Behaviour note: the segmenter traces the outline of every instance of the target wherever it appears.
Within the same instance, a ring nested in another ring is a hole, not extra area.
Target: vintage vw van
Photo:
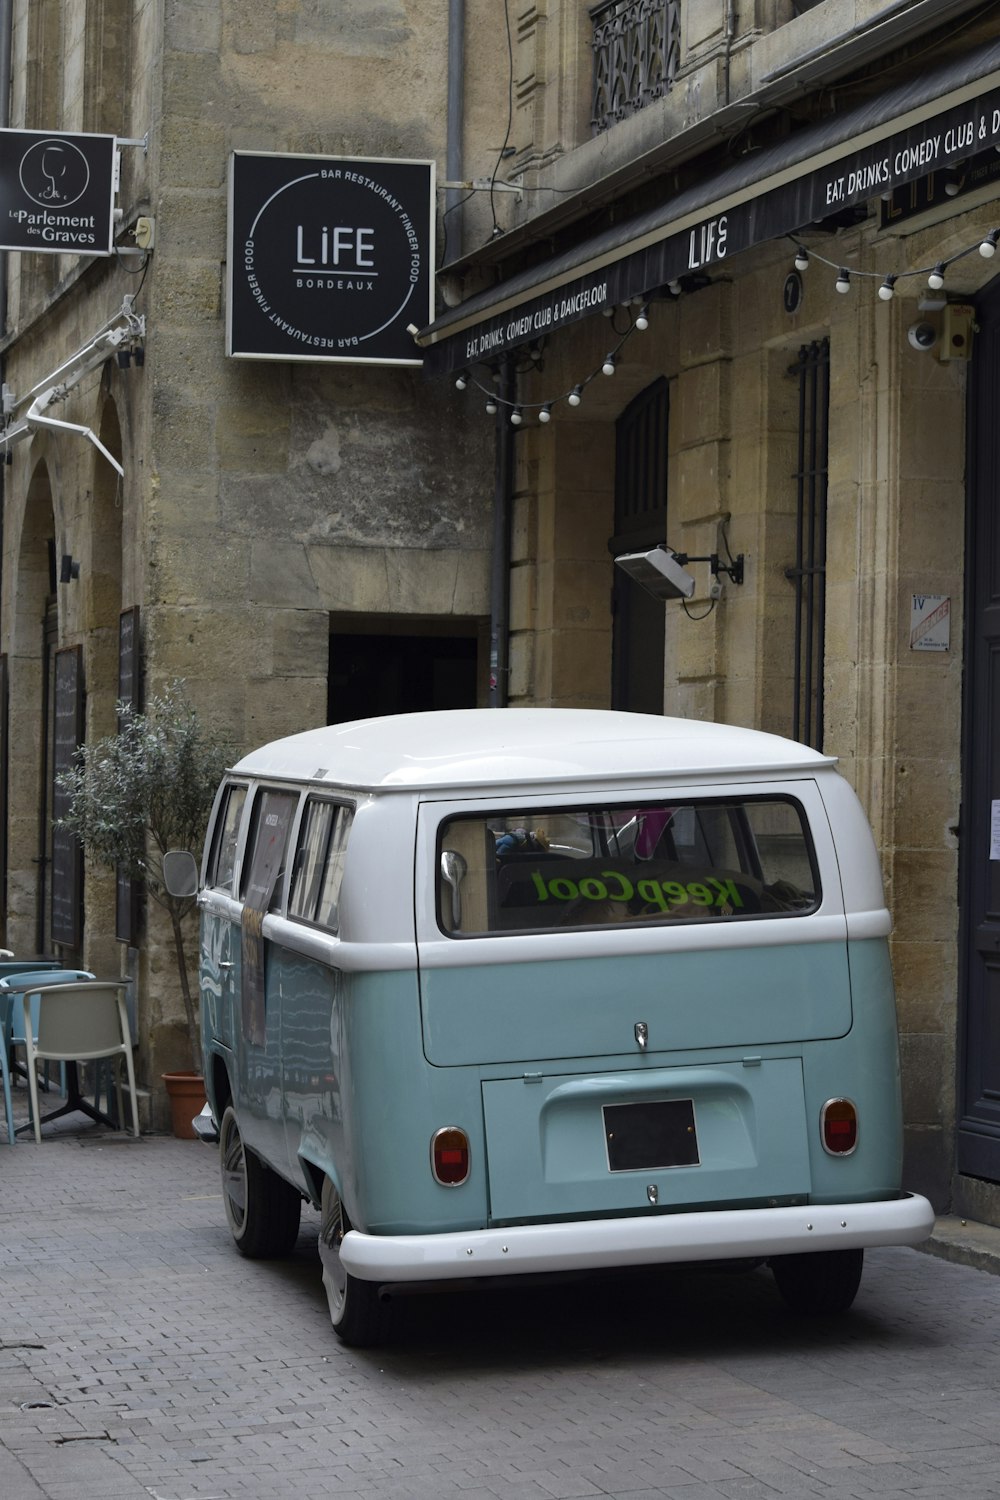
[[[777,737],[722,725],[610,712],[522,709],[418,713],[316,729],[248,754],[225,778],[216,799],[201,872],[201,993],[206,1086],[219,1137],[225,1208],[237,1246],[248,1257],[279,1256],[294,1245],[303,1198],[321,1211],[320,1250],[333,1325],[348,1343],[382,1338],[390,1305],[385,1289],[438,1280],[713,1260],[768,1261],[780,1292],[795,1309],[832,1312],[852,1303],[866,1246],[919,1243],[933,1225],[928,1201],[902,1191],[899,1069],[887,914],[872,837],[855,794],[828,757]]]

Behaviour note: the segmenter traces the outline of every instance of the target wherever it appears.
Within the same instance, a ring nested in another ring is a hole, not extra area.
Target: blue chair
[[[13,1118],[10,1072],[6,1044],[0,1050],[0,1079],[3,1089],[8,1144],[12,1146],[16,1140]],[[0,1018],[6,1035],[10,1009],[13,1003],[13,996],[0,997]]]
[[[8,950],[0,950],[4,956],[0,959],[0,1034],[2,1041],[0,1048],[0,1079],[3,1089],[8,1145],[15,1145],[16,1137],[13,1116],[11,1085],[11,1053],[13,1037],[13,995],[11,991],[4,991],[3,981],[20,973],[44,974],[48,978],[59,969],[59,960],[35,959],[16,960]]]
[[[90,971],[56,968],[42,968],[35,970],[22,970],[0,978],[0,993],[8,996],[10,1000],[41,984],[49,985],[87,981],[95,977]],[[15,1053],[17,1048],[25,1046],[23,1006],[15,1003],[10,1003],[5,1020],[4,1045],[10,1060],[8,1073],[20,1073],[27,1079],[27,1068],[17,1063]],[[37,1030],[39,1001],[33,996],[30,1010],[33,1032]],[[65,1068],[60,1069],[62,1091],[65,1092]]]

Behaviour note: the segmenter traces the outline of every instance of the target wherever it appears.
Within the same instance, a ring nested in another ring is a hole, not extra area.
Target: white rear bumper
[[[341,1257],[346,1270],[357,1278],[376,1282],[445,1280],[452,1278],[570,1271],[673,1262],[752,1258],[835,1249],[918,1244],[930,1234],[935,1216],[929,1201],[918,1195],[906,1194],[897,1199],[869,1203],[685,1213],[545,1224],[441,1234],[381,1236],[351,1230],[342,1241]]]

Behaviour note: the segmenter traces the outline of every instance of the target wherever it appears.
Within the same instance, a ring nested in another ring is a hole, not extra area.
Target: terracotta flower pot
[[[191,1122],[204,1106],[206,1102],[204,1078],[200,1073],[188,1072],[162,1074],[170,1102],[173,1136],[182,1139],[195,1139],[196,1135]]]

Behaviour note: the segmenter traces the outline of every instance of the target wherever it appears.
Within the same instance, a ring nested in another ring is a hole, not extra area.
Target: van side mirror
[[[458,929],[461,925],[461,900],[460,885],[467,872],[467,860],[457,851],[447,849],[442,851],[440,859],[441,877],[451,890],[451,929]]]
[[[193,854],[188,851],[169,851],[164,854],[162,864],[164,884],[169,895],[175,898],[182,899],[196,896],[198,891],[198,866]]]

